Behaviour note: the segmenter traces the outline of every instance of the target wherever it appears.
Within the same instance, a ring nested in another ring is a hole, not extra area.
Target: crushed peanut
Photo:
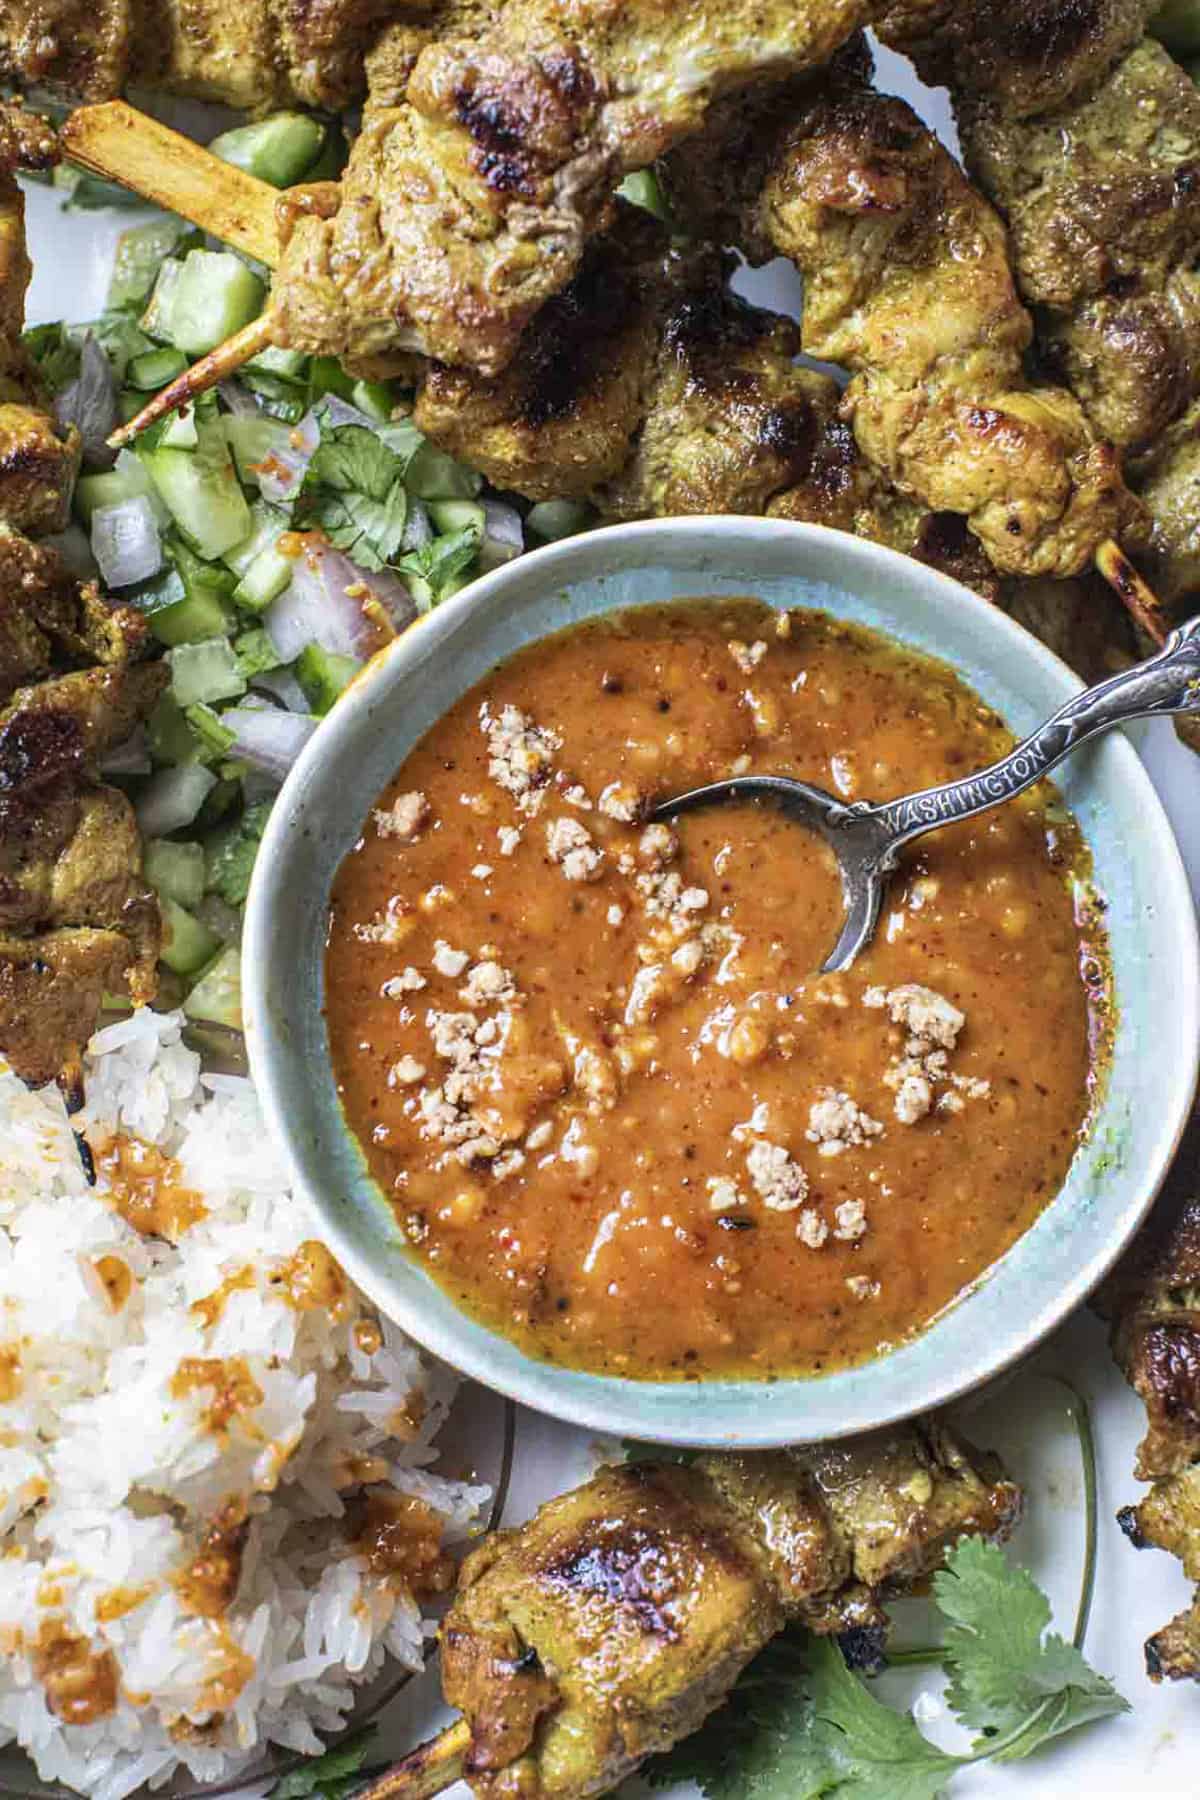
[[[430,818],[430,807],[426,796],[423,792],[413,791],[400,794],[389,809],[375,809],[373,816],[378,835],[385,838],[398,838],[406,842],[415,841]]]
[[[761,1139],[752,1144],[746,1155],[746,1165],[753,1187],[770,1211],[791,1211],[801,1206],[808,1193],[808,1181],[803,1169],[794,1161],[783,1146]]]
[[[546,834],[547,849],[551,861],[562,868],[564,876],[571,881],[589,882],[598,879],[603,867],[604,853],[594,842],[590,833],[580,821],[560,816],[548,824]]]
[[[822,1157],[833,1157],[852,1147],[858,1147],[883,1134],[884,1126],[869,1115],[844,1091],[825,1087],[810,1108],[806,1139],[819,1145]]]

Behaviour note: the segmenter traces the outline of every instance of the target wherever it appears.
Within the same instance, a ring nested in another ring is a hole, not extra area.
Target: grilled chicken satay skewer
[[[956,1538],[967,1533],[1006,1537],[1019,1512],[1019,1490],[943,1426],[932,1422],[829,1447],[747,1455],[705,1454],[690,1464],[643,1463],[604,1468],[582,1487],[545,1504],[527,1525],[487,1538],[463,1564],[458,1594],[440,1632],[444,1691],[464,1717],[368,1788],[361,1800],[425,1800],[464,1776],[480,1800],[519,1793],[531,1800],[581,1800],[608,1792],[649,1757],[689,1734],[723,1701],[744,1665],[787,1623],[841,1636],[849,1661],[876,1666],[886,1624],[881,1598],[906,1591],[936,1568]]]
[[[597,0],[516,0],[471,33],[461,6],[451,17],[459,27],[422,44],[403,30],[376,72],[372,99],[342,179],[333,217],[293,218],[271,300],[277,345],[350,359],[365,373],[382,373],[414,351],[494,373],[511,360],[528,319],[578,270],[586,242],[604,225],[616,183],[701,128],[718,98],[825,62],[839,44],[880,10],[879,0],[820,0],[763,8],[760,0],[744,0],[697,15],[684,1],[614,7]]]
[[[884,36],[913,56],[926,79],[952,90],[967,167],[1008,223],[1016,282],[1036,317],[1044,357],[1063,371],[1098,430],[1125,452],[1132,486],[1149,510],[1153,530],[1146,561],[1152,580],[1169,603],[1200,585],[1200,210],[1195,174],[1200,162],[1200,92],[1158,42],[1141,34],[1157,0],[1094,0],[1084,21],[1069,0],[1046,0],[1034,22],[1017,0],[949,9],[910,2],[884,20]]]

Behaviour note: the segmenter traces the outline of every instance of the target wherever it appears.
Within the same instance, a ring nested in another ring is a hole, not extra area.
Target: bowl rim
[[[534,1358],[473,1320],[440,1288],[451,1317],[444,1325],[429,1319],[419,1301],[401,1296],[346,1229],[289,1125],[287,1053],[268,1023],[267,988],[281,948],[271,923],[288,868],[293,796],[307,793],[325,763],[369,725],[372,711],[440,641],[453,635],[469,615],[531,579],[549,588],[559,566],[572,563],[583,541],[617,570],[622,552],[682,538],[728,550],[749,538],[793,543],[799,579],[806,547],[824,547],[847,564],[852,581],[854,565],[917,577],[955,606],[973,608],[1008,644],[1008,652],[1054,679],[1067,695],[1086,686],[1069,666],[1015,620],[953,579],[881,544],[818,525],[738,515],[693,515],[602,527],[528,552],[473,582],[399,635],[365,667],[307,743],[273,805],[248,894],[243,937],[243,988],[247,1054],[262,1112],[286,1163],[294,1190],[307,1199],[334,1254],[373,1304],[427,1350],[498,1394],[580,1428],[649,1442],[701,1448],[765,1448],[799,1440],[794,1433],[756,1421],[753,1399],[769,1387],[804,1390],[806,1378],[655,1383],[617,1376],[600,1376]],[[1186,1127],[1200,1074],[1200,923],[1179,845],[1144,763],[1122,731],[1108,733],[1109,756],[1121,759],[1121,781],[1139,789],[1139,817],[1147,832],[1140,851],[1154,863],[1161,914],[1177,932],[1174,997],[1187,1050],[1172,1085],[1174,1104],[1158,1122],[1152,1144],[1135,1165],[1140,1199],[1124,1202],[1110,1239],[1073,1272],[1058,1296],[998,1353],[932,1379],[916,1398],[828,1424],[806,1441],[830,1441],[947,1405],[1024,1359],[1088,1298],[1130,1243],[1161,1190]],[[681,1428],[638,1425],[638,1396],[668,1388],[683,1398],[718,1389],[746,1396],[746,1418],[736,1431],[707,1429],[694,1418]],[[987,1271],[946,1310],[966,1308],[991,1274]],[[464,1341],[479,1336],[508,1353],[497,1367],[484,1346]],[[937,1327],[937,1318],[904,1345],[919,1342]],[[883,1368],[891,1359],[885,1354],[864,1367]],[[807,1378],[810,1387],[836,1377]],[[479,676],[457,688],[460,697]]]

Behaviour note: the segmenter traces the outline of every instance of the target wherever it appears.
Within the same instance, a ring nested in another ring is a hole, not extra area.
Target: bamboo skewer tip
[[[461,1717],[437,1737],[423,1744],[357,1794],[355,1800],[430,1800],[461,1779],[465,1771],[473,1735],[469,1726]]]
[[[191,366],[151,398],[136,415],[111,434],[107,441],[110,448],[121,448],[150,426],[180,408],[189,404],[221,381],[230,377],[249,360],[270,346],[273,340],[273,329],[269,313],[264,313]]]

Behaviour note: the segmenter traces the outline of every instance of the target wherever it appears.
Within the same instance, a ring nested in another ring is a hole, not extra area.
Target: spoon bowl
[[[989,811],[1032,786],[1082,744],[1117,725],[1155,715],[1200,714],[1200,616],[1172,630],[1155,656],[1075,695],[1001,760],[974,774],[883,803],[846,803],[814,784],[779,775],[733,777],[692,789],[656,805],[650,817],[661,821],[710,806],[748,800],[771,800],[793,821],[821,837],[833,851],[841,878],[844,908],[843,926],[821,972],[845,971],[873,939],[888,879],[904,846],[926,833]]]

